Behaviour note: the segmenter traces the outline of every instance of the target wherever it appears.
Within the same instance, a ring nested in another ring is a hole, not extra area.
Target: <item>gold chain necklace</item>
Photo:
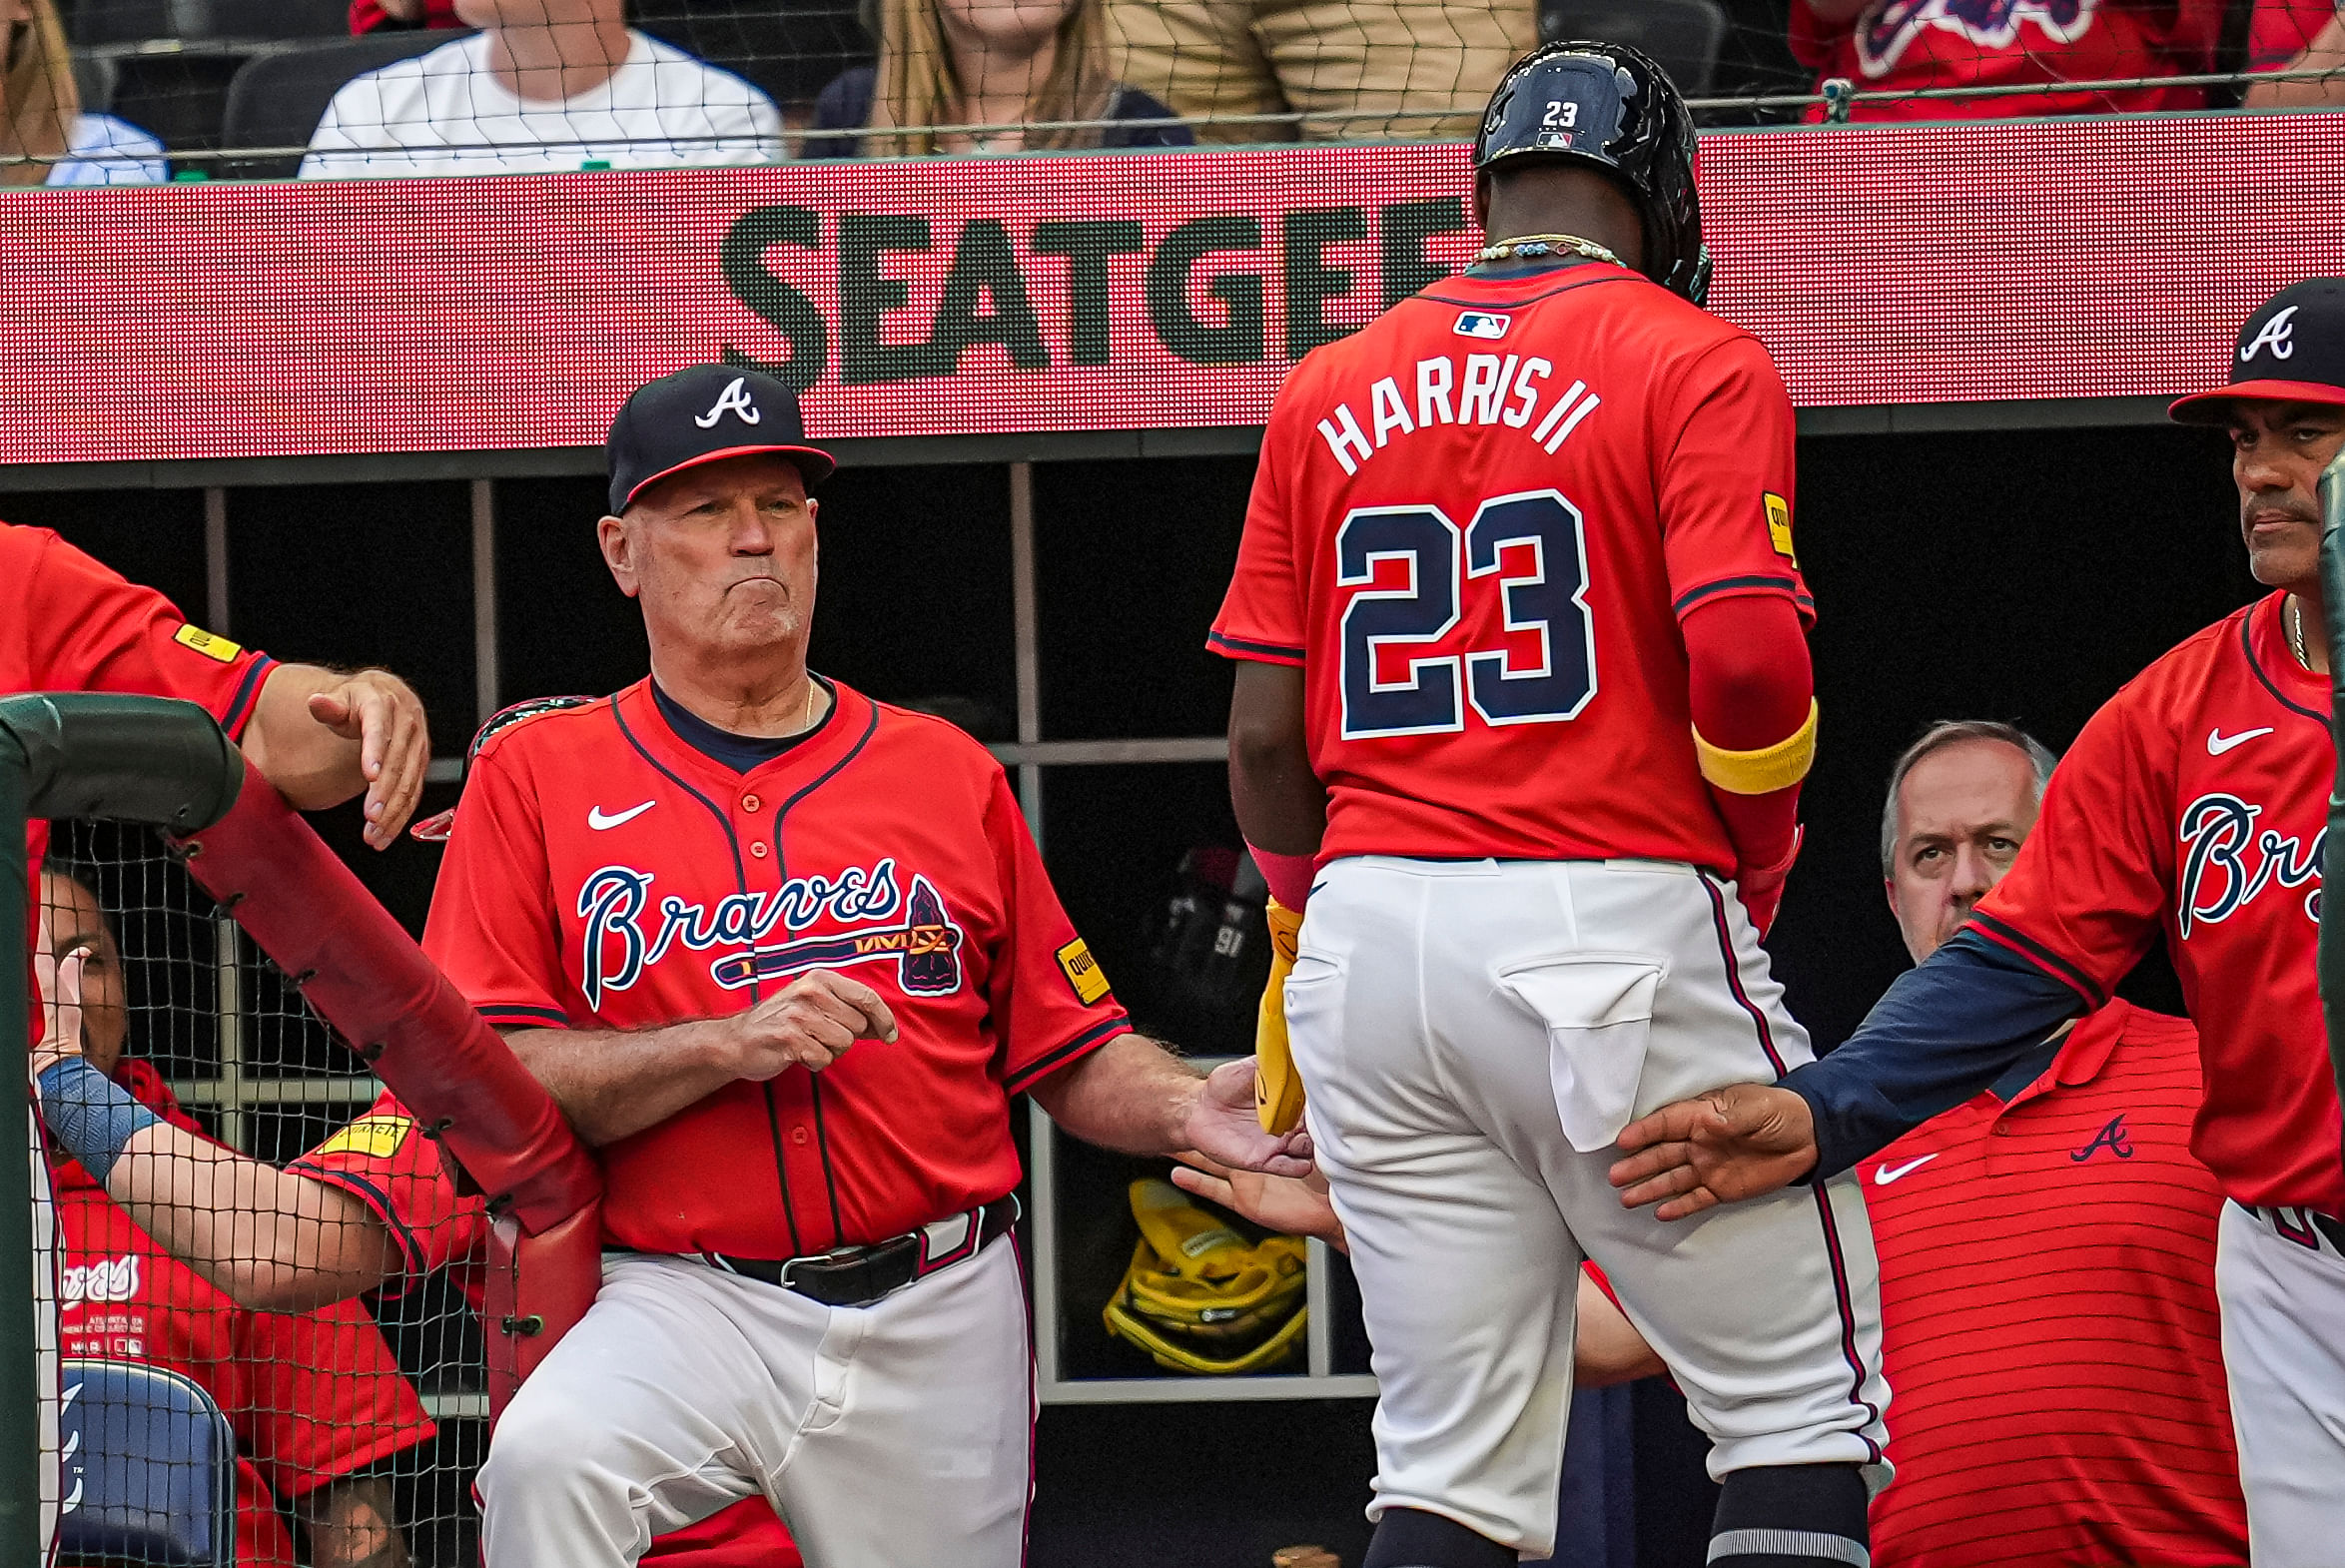
[[[1475,258],[1476,264],[1545,258],[1560,253],[1573,253],[1589,259],[1617,266],[1624,265],[1614,252],[1593,242],[1571,235],[1555,234],[1517,237],[1487,246]]]

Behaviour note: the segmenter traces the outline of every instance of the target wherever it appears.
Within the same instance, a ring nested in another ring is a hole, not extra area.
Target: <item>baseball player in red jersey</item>
[[[652,675],[610,698],[521,719],[480,746],[450,834],[424,947],[546,1086],[605,1166],[601,1293],[504,1410],[479,1481],[490,1568],[633,1563],[650,1536],[762,1494],[784,1512],[808,1556],[830,1568],[950,1562],[1005,1568],[1024,1555],[1033,1402],[1027,1309],[1010,1232],[1020,1169],[1009,1126],[1009,1097],[1027,1091],[1074,1134],[1139,1154],[1194,1148],[1238,1166],[1307,1171],[1307,1141],[1258,1129],[1249,1064],[1200,1077],[1137,1035],[1059,905],[999,764],[952,724],[882,704],[804,667],[816,578],[816,505],[805,495],[833,466],[805,437],[791,392],[757,374],[697,366],[637,390],[613,423],[603,557],[644,613]]]
[[[298,1521],[315,1568],[390,1568],[406,1562],[388,1475],[365,1473],[393,1453],[429,1439],[434,1429],[373,1320],[353,1301],[295,1314],[248,1311],[163,1250],[69,1154],[52,1145],[49,1162],[62,1238],[61,1349],[66,1356],[159,1364],[193,1378],[214,1397],[238,1435],[236,1562],[258,1568],[295,1568],[295,1537],[279,1510],[282,1497]],[[46,1029],[36,1067],[71,1049],[148,1110],[192,1139],[204,1137],[151,1064],[126,1056],[129,1020],[120,954],[89,870],[50,858],[43,866],[36,944],[52,962],[86,949],[83,1000]]]
[[[1478,209],[1491,245],[1465,277],[1436,284],[1295,368],[1272,409],[1235,574],[1210,644],[1238,661],[1229,737],[1236,814],[1283,910],[1302,909],[1298,955],[1261,1038],[1267,1121],[1277,1123],[1279,1023],[1308,1094],[1310,1131],[1353,1250],[1381,1388],[1371,1567],[1497,1565],[1550,1550],[1572,1362],[1575,1270],[1592,1255],[1685,1388],[1725,1483],[1709,1561],[1738,1568],[1860,1560],[1883,1440],[1873,1253],[1854,1181],[1753,1206],[1691,1239],[1620,1208],[1604,1181],[1615,1134],[1634,1117],[1730,1070],[1774,1075],[1810,1057],[1758,943],[1796,849],[1796,799],[1816,733],[1805,629],[1811,606],[1792,551],[1793,417],[1780,378],[1754,338],[1696,308],[1707,270],[1693,188],[1691,123],[1659,66],[1623,47],[1563,42],[1526,56],[1497,88],[1476,149]]]
[[[2034,836],[1961,933],[1894,986],[1846,1047],[1773,1087],[1736,1085],[1661,1111],[1623,1134],[1622,1195],[1671,1216],[1840,1172],[1990,1082],[2066,1018],[2098,1006],[2162,929],[2199,1032],[2205,1091],[2191,1145],[2232,1200],[2221,1216],[2216,1286],[2253,1559],[2259,1568],[2310,1568],[2336,1562],[2345,1514],[2345,1234],[2339,1108],[2321,1023],[2314,958],[2325,798],[2335,769],[2317,567],[2319,474],[2345,443],[2345,281],[2318,279],[2285,289],[2251,317],[2239,336],[2229,385],[2176,402],[2176,418],[2228,426],[2251,570],[2273,592],[2183,642],[2120,691],[2087,725],[2055,774]]]
[[[403,682],[380,669],[348,673],[274,661],[188,623],[161,593],[126,580],[48,530],[0,523],[0,575],[13,589],[0,615],[0,692],[88,690],[184,698],[204,705],[241,744],[249,763],[299,807],[319,810],[366,791],[367,840],[379,849],[392,842],[420,794],[429,755],[421,704]],[[92,1139],[109,1154],[155,1115],[76,1058],[55,1068],[56,1081],[39,1086],[45,1101],[87,1106]],[[36,1129],[28,1155],[36,1196],[35,1243],[45,1256],[34,1272],[45,1302],[54,1303],[55,1228]],[[36,1320],[42,1365],[55,1366],[55,1313],[44,1310]],[[49,835],[46,822],[28,824],[28,857],[35,875]],[[57,1452],[54,1394],[42,1400],[43,1453]],[[42,1536],[53,1535],[57,1497],[54,1476],[44,1480]],[[69,955],[57,983],[77,995],[81,961]],[[42,1022],[36,1005],[30,1021],[36,1039]]]

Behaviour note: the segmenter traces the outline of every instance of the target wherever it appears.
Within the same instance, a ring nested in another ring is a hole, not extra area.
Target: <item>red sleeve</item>
[[[2154,939],[2169,903],[2174,873],[2168,814],[2175,763],[2171,734],[2159,740],[2142,720],[2146,698],[2138,682],[2124,689],[2095,715],[2054,770],[2038,820],[2006,875],[1971,911],[1970,928],[2077,990],[2094,1008],[2101,1005]]]
[[[376,1462],[391,1453],[429,1439],[435,1430],[414,1391],[399,1371],[378,1327],[356,1301],[348,1300],[305,1314],[244,1313],[241,1351],[249,1379],[248,1405],[237,1425],[250,1457],[280,1497],[295,1497]]]
[[[985,820],[1003,892],[1005,933],[990,970],[989,1005],[1001,1045],[997,1075],[1012,1094],[1024,1092],[1044,1078],[1133,1028],[1102,971],[1063,910],[1005,776],[996,772]]]
[[[21,592],[31,689],[99,691],[181,698],[203,705],[233,737],[240,737],[274,660],[192,626],[160,591],[131,582],[46,529],[10,530],[33,545]]]
[[[2250,19],[2247,46],[2247,66],[2254,72],[2275,71],[2289,67],[2331,22],[2344,15],[2333,0],[2257,0]]]
[[[1296,537],[1288,502],[1285,472],[1292,420],[1284,410],[1299,404],[1289,396],[1280,396],[1269,421],[1249,499],[1236,565],[1222,605],[1207,638],[1208,649],[1225,657],[1300,666],[1304,651],[1304,575],[1296,555]]]
[[[461,1265],[479,1256],[486,1240],[482,1199],[459,1192],[439,1143],[423,1134],[403,1105],[387,1092],[362,1116],[286,1167],[290,1173],[343,1188],[358,1197],[385,1222],[400,1252],[405,1278],[391,1285],[393,1294],[429,1271]]]
[[[1662,403],[1653,449],[1663,454],[1656,481],[1672,605],[1680,618],[1699,604],[1725,596],[1767,594],[1785,596],[1799,609],[1804,624],[1814,620],[1814,602],[1798,568],[1793,540],[1795,422],[1792,405],[1773,363],[1755,339],[1739,334],[1697,358]]]
[[[475,756],[458,804],[433,894],[422,946],[427,956],[493,1027],[569,1027],[572,989],[561,968],[558,921],[549,901],[551,882],[540,817],[530,795],[513,775],[515,763],[511,750],[492,743]]]

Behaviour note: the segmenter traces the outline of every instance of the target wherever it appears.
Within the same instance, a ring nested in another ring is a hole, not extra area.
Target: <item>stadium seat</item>
[[[222,145],[227,148],[305,148],[338,89],[358,76],[470,35],[459,30],[386,32],[316,44],[258,57],[246,63],[231,82],[222,119]],[[293,178],[299,170],[300,154],[224,160],[218,172],[221,178],[248,179]]]
[[[225,40],[247,43],[301,38],[349,36],[348,0],[79,0],[73,7],[69,27],[74,43],[87,47],[168,39],[197,44]]]
[[[1696,97],[1708,89],[1730,26],[1726,13],[1715,0],[1542,0],[1539,11],[1540,39],[1548,41],[1573,38],[1595,39],[1636,46],[1660,62],[1683,94]]]
[[[65,1511],[59,1524],[58,1555],[65,1561],[133,1562],[160,1568],[234,1568],[236,1445],[230,1425],[206,1390],[182,1374],[138,1363],[67,1358],[62,1364]]]
[[[119,90],[121,74],[119,63],[110,57],[93,56],[77,52],[72,56],[72,71],[81,108],[84,113],[101,114],[110,112]]]

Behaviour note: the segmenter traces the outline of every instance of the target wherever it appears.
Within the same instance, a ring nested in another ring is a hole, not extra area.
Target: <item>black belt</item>
[[[2321,1235],[2328,1239],[2341,1255],[2345,1255],[2345,1221],[2313,1210],[2299,1208],[2286,1211],[2307,1219]],[[2239,1201],[2239,1206],[2260,1219],[2269,1214],[2275,1224],[2286,1224],[2280,1209],[2267,1210]]]
[[[932,1256],[928,1226],[875,1244],[839,1247],[824,1253],[777,1260],[704,1253],[696,1254],[712,1267],[791,1290],[830,1307],[859,1307],[871,1305],[929,1273],[968,1258],[1013,1227],[1021,1213],[1014,1194],[975,1211],[969,1235]]]

